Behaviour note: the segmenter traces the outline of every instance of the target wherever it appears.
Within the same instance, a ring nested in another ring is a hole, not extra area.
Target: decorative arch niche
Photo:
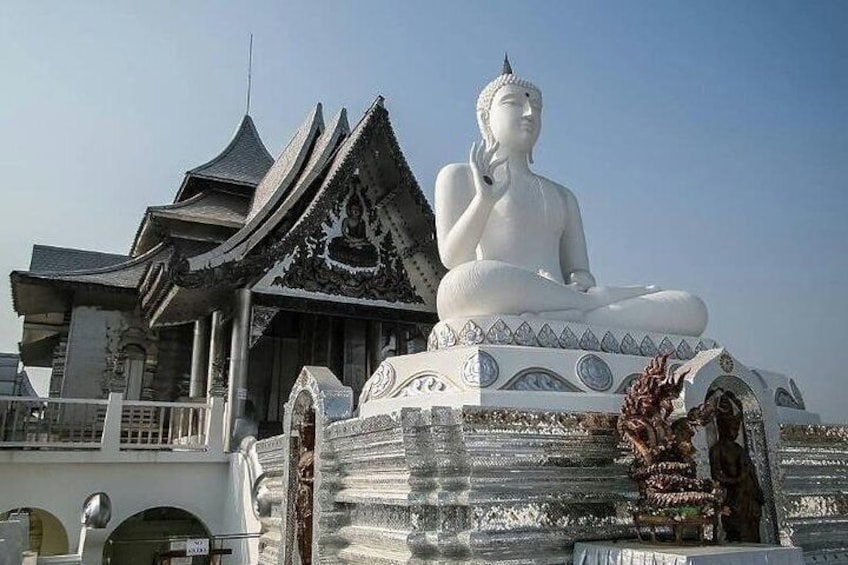
[[[722,375],[712,381],[706,395],[707,400],[717,401],[720,395],[728,398],[742,416],[742,426],[736,442],[746,448],[754,465],[764,497],[760,527],[761,540],[766,543],[779,543],[779,533],[773,485],[774,479],[770,463],[771,455],[768,444],[762,406],[752,388],[740,378],[730,375]],[[719,439],[715,421],[711,421],[705,428],[706,442],[707,446],[711,446]]]
[[[284,409],[284,432],[289,441],[285,446],[283,483],[286,487],[286,503],[282,513],[283,565],[300,565],[296,504],[298,496],[298,463],[301,457],[301,445],[300,430],[305,420],[314,414],[314,434],[311,440],[314,458],[312,488],[311,559],[314,564],[330,559],[336,548],[325,545],[318,537],[318,525],[322,514],[340,511],[332,496],[325,494],[328,489],[320,487],[323,482],[330,479],[327,462],[333,460],[333,455],[324,444],[324,432],[327,424],[352,417],[353,403],[353,392],[351,388],[343,385],[326,367],[304,367],[294,385]],[[323,492],[319,499],[313,495],[317,492]]]

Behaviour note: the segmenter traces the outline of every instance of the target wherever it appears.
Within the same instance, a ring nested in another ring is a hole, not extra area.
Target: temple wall
[[[338,552],[338,559],[344,563],[455,562],[505,563],[509,562],[568,563],[575,540],[630,537],[632,533],[628,502],[636,498],[635,486],[628,477],[628,459],[621,449],[611,416],[595,414],[550,413],[466,407],[458,409],[436,407],[428,409],[407,408],[392,414],[346,420],[329,425],[324,433],[328,449],[333,455],[332,467],[338,479],[325,493],[346,510],[348,518],[337,534],[347,543]],[[329,555],[322,555],[322,559],[335,560]]]
[[[807,563],[848,563],[848,426],[808,425],[783,425],[780,430],[781,442],[779,453],[787,524],[790,528],[792,543],[803,548]]]
[[[214,535],[233,533],[226,518],[234,508],[224,504],[233,499],[227,495],[230,479],[227,461],[201,463],[193,462],[151,464],[149,454],[135,454],[125,459],[137,459],[123,463],[86,461],[74,454],[62,461],[2,464],[0,468],[0,484],[15,486],[0,490],[0,513],[16,508],[31,507],[44,509],[58,518],[67,533],[71,552],[76,552],[81,534],[80,517],[85,498],[95,492],[107,492],[112,500],[112,516],[106,530],[97,532],[104,539],[127,518],[146,509],[164,506],[176,507],[190,512],[199,518]],[[84,563],[100,563],[92,559]],[[230,563],[242,563],[247,561],[230,561]],[[95,553],[99,555],[102,551],[102,546]],[[210,493],[223,493],[211,497]]]
[[[137,311],[121,310],[107,310],[90,306],[75,306],[72,312],[66,350],[63,367],[62,391],[51,391],[54,395],[75,398],[106,398],[109,391],[126,392],[129,369],[127,360],[122,356],[130,347],[144,355],[142,383],[139,399],[144,400],[172,401],[187,395],[191,368],[192,329],[189,325],[166,328],[156,331],[149,330]]]
[[[160,329],[158,333],[158,354],[156,371],[152,381],[152,400],[169,401],[188,396],[191,370],[191,356],[192,352],[193,328],[190,324]]]
[[[108,386],[110,353],[109,348],[110,338],[121,332],[121,329],[131,324],[133,315],[129,312],[106,310],[88,306],[75,306],[72,312],[68,337],[67,350],[64,371],[64,381],[61,396],[77,398],[104,398],[108,395],[104,389]]]

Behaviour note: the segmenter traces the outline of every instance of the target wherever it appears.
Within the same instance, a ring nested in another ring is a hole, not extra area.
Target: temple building
[[[61,555],[64,563],[177,563],[187,555],[186,538],[206,539],[206,555],[224,557],[226,563],[266,562],[275,547],[273,519],[258,512],[257,491],[263,475],[255,440],[282,434],[285,402],[304,366],[325,366],[357,393],[386,357],[426,350],[429,331],[437,321],[436,290],[445,270],[437,255],[434,215],[403,156],[380,96],[351,128],[345,108],[326,121],[320,103],[310,110],[276,159],[265,147],[249,114],[242,118],[231,141],[212,159],[186,172],[171,203],[147,207],[125,255],[36,244],[28,268],[11,272],[13,306],[24,319],[19,358],[24,366],[50,368],[49,397],[32,401],[11,396],[22,392],[18,377],[0,402],[0,482],[8,486],[0,492],[0,554],[33,550],[41,556]],[[8,357],[17,372],[18,356]]]
[[[25,370],[19,370],[20,358],[18,354],[0,353],[0,396],[33,397],[37,395]]]
[[[301,366],[326,365],[357,392],[385,356],[423,350],[430,327],[436,322],[435,291],[444,271],[436,252],[433,214],[403,157],[380,97],[352,129],[344,108],[326,123],[320,103],[309,112],[276,161],[266,149],[249,114],[244,116],[229,144],[211,160],[186,172],[172,203],[146,208],[127,256],[35,244],[29,269],[11,273],[14,310],[25,318],[20,353],[26,366],[51,367],[50,396],[103,399],[111,392],[121,392],[127,400],[171,401],[229,394],[232,420],[246,415],[259,426],[261,435],[280,433],[281,409]]]

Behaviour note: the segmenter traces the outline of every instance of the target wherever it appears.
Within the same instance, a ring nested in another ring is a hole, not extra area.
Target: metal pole
[[[190,398],[197,398],[203,396],[206,390],[204,390],[207,377],[209,345],[209,319],[205,316],[195,321],[193,341],[191,371],[189,393]]]
[[[206,390],[207,399],[211,395],[217,381],[219,368],[216,363],[222,362],[221,356],[223,351],[224,339],[222,313],[216,310],[211,313],[210,343],[208,355]],[[224,383],[222,381],[219,386],[223,387]]]
[[[235,291],[235,300],[232,329],[229,374],[228,401],[229,407],[229,428],[227,436],[232,440],[229,448],[231,452],[236,446],[232,445],[233,435],[236,430],[236,422],[244,417],[247,397],[247,378],[249,355],[249,339],[251,311],[251,289],[243,288]]]

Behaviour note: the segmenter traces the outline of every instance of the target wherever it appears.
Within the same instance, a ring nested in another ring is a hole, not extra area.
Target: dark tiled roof
[[[307,162],[297,176],[278,186],[276,192],[270,195],[269,200],[261,211],[254,216],[248,218],[248,224],[228,240],[227,245],[204,256],[199,256],[190,261],[191,266],[210,264],[217,264],[241,257],[273,230],[284,216],[299,200],[303,194],[324,171],[341,142],[350,132],[346,110],[342,108],[322,133],[315,133],[314,146]],[[264,179],[260,187],[266,183]]]
[[[309,160],[298,176],[283,184],[277,183],[276,191],[270,194],[268,203],[252,218],[249,212],[245,226],[218,248],[189,260],[190,271],[198,271],[209,268],[214,268],[228,262],[239,261],[255,246],[267,236],[295,206],[304,195],[308,187],[326,171],[326,176],[322,182],[322,188],[330,182],[356,144],[374,114],[373,105],[351,132],[346,112],[343,107],[323,133],[315,132],[315,147]],[[261,185],[256,192],[251,213],[256,209],[256,199],[260,194]],[[285,159],[283,154],[273,168]],[[301,137],[300,130],[293,140]],[[316,111],[321,112],[320,103]],[[309,120],[301,126],[301,131]],[[266,184],[267,177],[261,184]]]
[[[256,217],[269,201],[276,201],[281,191],[285,191],[293,183],[301,169],[311,146],[324,129],[322,106],[320,102],[307,116],[282,152],[257,187],[248,214],[248,221]],[[271,203],[272,208],[276,202]]]
[[[220,191],[210,190],[179,203],[161,206],[149,207],[148,211],[153,215],[178,219],[188,221],[218,224],[233,227],[242,227],[248,206],[248,200],[243,197],[225,193]]]
[[[324,132],[317,140],[309,160],[302,173],[297,180],[297,184],[285,193],[285,199],[279,208],[287,208],[299,199],[304,190],[310,187],[315,180],[323,173],[340,144],[346,136],[350,135],[351,130],[348,122],[346,109],[342,107],[330,123]]]
[[[129,289],[136,288],[150,262],[163,259],[159,255],[163,254],[163,246],[161,245],[136,258],[131,258],[124,256],[114,256],[122,261],[99,267],[45,270],[24,272],[18,274],[33,279],[38,279],[46,281],[56,281],[96,285]]]
[[[12,271],[10,276],[12,299],[14,310],[21,315],[32,313],[45,312],[41,309],[49,304],[42,303],[44,297],[35,292],[35,287],[60,289],[77,288],[94,288],[109,292],[128,294],[135,292],[144,274],[154,261],[167,261],[171,251],[170,247],[161,244],[146,253],[137,257],[113,256],[124,261],[107,266],[79,269],[44,271]],[[62,309],[52,311],[60,312],[67,307],[67,296],[61,297],[52,296],[54,300],[48,305]]]
[[[233,183],[256,186],[265,175],[274,161],[262,142],[250,116],[245,115],[234,136],[226,148],[218,155],[210,161],[187,172],[187,176],[193,176]]]
[[[212,261],[244,252],[248,244],[248,240],[259,229],[279,204],[282,198],[296,182],[307,165],[311,150],[318,142],[324,128],[322,106],[320,102],[307,116],[267,174],[256,189],[244,226],[219,247],[205,254],[192,258],[191,265],[200,264],[205,265]]]
[[[397,175],[391,174],[393,186],[387,186],[388,194],[379,204],[393,219],[384,226],[390,230],[400,259],[416,292],[426,301],[424,305],[399,304],[398,308],[430,313],[435,317],[435,299],[437,286],[445,271],[438,257],[433,236],[435,231],[433,213],[401,151],[380,96],[351,131],[344,111],[340,112],[321,135],[316,137],[308,160],[290,182],[268,182],[275,190],[253,218],[249,214],[244,227],[218,247],[188,259],[188,274],[179,276],[169,282],[170,287],[148,311],[153,325],[182,323],[211,308],[215,300],[225,300],[231,285],[243,285],[245,281],[268,273],[271,263],[278,260],[304,239],[339,199],[347,178],[363,163],[370,165],[375,156],[383,155],[376,165],[396,168]],[[323,302],[328,296],[304,290],[304,295],[313,295]],[[257,187],[253,210],[260,191]]]
[[[170,219],[200,224],[208,224],[237,229],[242,227],[250,200],[244,196],[212,189],[199,193],[184,201],[166,205],[148,207],[134,238],[132,246],[132,255],[134,256],[151,248],[167,236],[167,233],[157,233],[153,225],[157,218]]]
[[[76,271],[109,267],[128,260],[128,256],[124,255],[69,248],[40,245],[34,245],[29,269],[30,273]]]

